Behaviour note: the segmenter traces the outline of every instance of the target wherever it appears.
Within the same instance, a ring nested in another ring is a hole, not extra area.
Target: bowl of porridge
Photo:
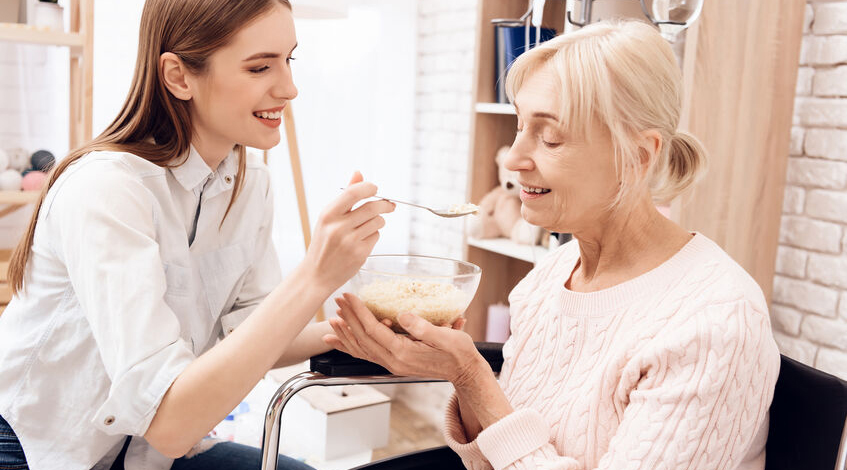
[[[351,281],[353,291],[366,305],[378,320],[390,319],[392,323],[392,329],[397,332],[404,332],[397,322],[397,315],[406,312],[415,314],[438,326],[450,325],[464,313],[474,296],[480,280],[481,269],[473,264],[452,259],[412,255],[374,255],[369,257]]]

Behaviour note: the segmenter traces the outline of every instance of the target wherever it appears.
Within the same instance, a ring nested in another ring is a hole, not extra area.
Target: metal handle
[[[574,21],[571,15],[572,11],[568,11],[566,17],[569,22],[574,25],[579,27],[583,27],[590,22],[592,4],[593,0],[582,0],[582,9],[580,17],[580,21]],[[643,0],[642,2],[642,9],[643,7]]]
[[[648,9],[645,3],[645,0],[639,0],[639,3],[644,14],[650,22],[657,26],[662,25],[670,25],[686,27],[694,22],[699,16],[702,10],[702,1],[696,6],[692,14],[686,22],[664,21],[656,20]]]
[[[262,470],[277,470],[280,438],[281,418],[283,408],[293,396],[301,390],[313,386],[330,386],[364,384],[418,383],[433,382],[442,382],[444,380],[389,375],[381,376],[331,377],[315,372],[303,372],[291,378],[281,385],[270,401],[265,417],[262,445]]]

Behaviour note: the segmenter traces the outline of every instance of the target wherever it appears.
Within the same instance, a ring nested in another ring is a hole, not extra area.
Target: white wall
[[[356,1],[346,2],[347,18],[325,20],[295,19],[299,44],[294,54],[293,71],[300,95],[292,102],[311,222],[313,226],[321,209],[338,195],[355,170],[360,170],[367,180],[377,183],[381,195],[408,200],[412,149],[414,100],[416,11],[414,1]],[[270,152],[269,163],[275,177],[277,212],[275,237],[284,268],[292,267],[303,255],[303,245],[285,138],[282,143]],[[379,253],[407,253],[409,237],[409,209],[402,207],[386,218],[388,223],[375,250]]]

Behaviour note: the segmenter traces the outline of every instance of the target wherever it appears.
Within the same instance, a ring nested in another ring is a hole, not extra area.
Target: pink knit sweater
[[[482,431],[474,441],[467,443],[455,395],[447,408],[445,434],[448,442],[470,469],[614,469],[676,470],[763,469],[768,413],[779,368],[779,354],[772,335],[765,298],[754,280],[710,239],[698,233],[678,253],[657,268],[625,283],[598,292],[576,293],[563,287],[579,256],[577,243],[571,242],[545,258],[510,294],[512,335],[503,348],[505,361],[499,382],[515,411]]]

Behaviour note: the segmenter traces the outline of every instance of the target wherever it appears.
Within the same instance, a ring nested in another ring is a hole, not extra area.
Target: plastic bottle
[[[217,425],[211,433],[213,437],[230,441],[238,441],[239,434],[238,423],[239,416],[249,411],[249,405],[245,402],[241,402],[222,422]]]

